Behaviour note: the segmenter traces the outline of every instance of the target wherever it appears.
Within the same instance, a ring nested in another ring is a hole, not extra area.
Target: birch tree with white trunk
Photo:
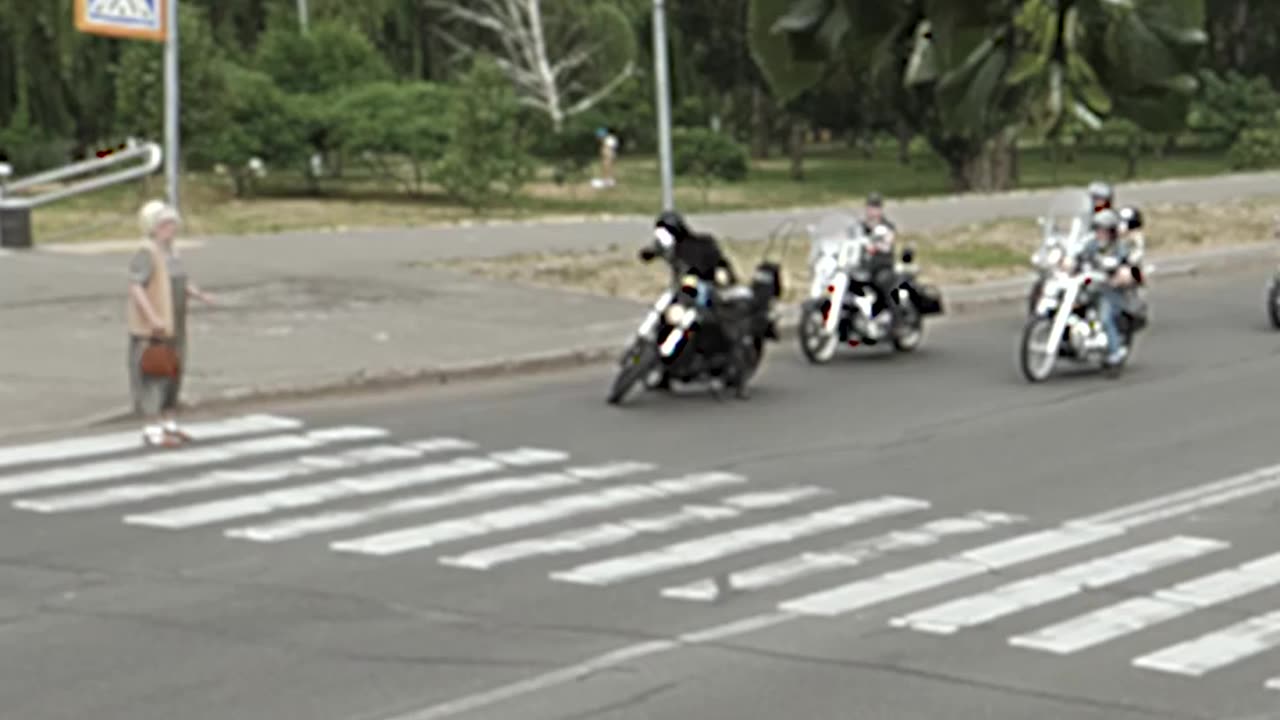
[[[547,115],[558,133],[568,118],[592,109],[621,87],[636,72],[634,32],[624,13],[604,0],[426,0],[427,5],[441,12],[446,22],[435,31],[458,55],[465,57],[489,50],[500,67],[515,84],[520,102]]]

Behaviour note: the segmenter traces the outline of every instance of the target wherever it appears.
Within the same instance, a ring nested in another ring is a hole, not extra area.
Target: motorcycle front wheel
[[[1049,353],[1047,349],[1052,331],[1053,317],[1033,317],[1027,321],[1022,336],[1020,346],[1020,368],[1025,378],[1032,383],[1042,382],[1050,377],[1056,363],[1056,353]]]
[[[651,373],[658,368],[660,361],[657,347],[651,342],[637,340],[623,357],[619,369],[607,398],[607,404],[618,405]]]
[[[1044,279],[1038,279],[1032,286],[1028,302],[1028,314],[1033,314],[1035,313],[1041,297],[1043,293]]]
[[[833,358],[839,343],[839,338],[837,334],[827,334],[824,328],[825,324],[823,314],[819,306],[808,304],[802,309],[798,332],[799,339],[802,351],[807,359],[814,364],[826,364]]]

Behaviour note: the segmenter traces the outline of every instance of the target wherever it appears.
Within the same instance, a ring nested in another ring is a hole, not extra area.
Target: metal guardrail
[[[59,200],[147,176],[157,171],[163,162],[163,149],[156,143],[139,144],[130,141],[128,149],[108,156],[80,162],[11,182],[6,182],[0,177],[0,212],[29,210]],[[147,161],[140,166],[101,176],[88,179],[38,195],[23,197],[12,197],[14,192],[101,170],[144,157]]]

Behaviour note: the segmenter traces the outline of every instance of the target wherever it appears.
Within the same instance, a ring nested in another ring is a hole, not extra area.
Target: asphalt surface
[[[1253,719],[1280,718],[1280,692],[1264,685],[1280,673],[1280,632],[1264,626],[1252,655],[1232,660],[1248,639],[1218,641],[1218,666],[1197,676],[1173,672],[1169,654],[1134,660],[1272,611],[1280,598],[1280,574],[1261,564],[1241,577],[1272,579],[1230,600],[1175,607],[1163,622],[1063,655],[1009,644],[1011,638],[1276,553],[1277,481],[1266,473],[1198,494],[1172,494],[1280,462],[1274,434],[1280,412],[1271,395],[1280,361],[1263,309],[1264,268],[1168,281],[1153,289],[1153,324],[1122,379],[1068,372],[1039,387],[1021,380],[1013,355],[1022,319],[1014,307],[938,322],[915,355],[846,350],[829,367],[807,367],[793,343],[775,347],[751,400],[717,402],[700,391],[645,397],[622,409],[604,406],[608,369],[259,409],[298,422],[251,435],[243,422],[185,451],[149,456],[110,440],[0,451],[0,717],[22,720],[330,720],[732,718]],[[950,620],[965,626],[940,635],[937,612],[895,628],[894,619],[1031,577],[1009,606],[971,606]],[[961,564],[921,565],[1086,517],[1052,553],[1053,536],[1034,536],[1024,557],[987,550]],[[1054,582],[1041,576],[1156,542],[1164,559],[1092,566]],[[356,426],[386,431],[328,433],[287,441],[261,438]],[[398,452],[333,455],[386,442],[402,445]],[[794,575],[739,572],[782,561]],[[838,597],[816,595],[858,580],[875,581]],[[614,477],[563,470],[607,466]],[[666,555],[636,555],[686,542]],[[809,515],[789,527],[760,526]],[[367,540],[408,526],[415,532]]]

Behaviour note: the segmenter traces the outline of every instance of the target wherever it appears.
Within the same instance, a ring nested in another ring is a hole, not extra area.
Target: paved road
[[[891,358],[853,351],[827,368],[805,368],[793,347],[778,348],[749,404],[722,406],[702,394],[643,400],[624,410],[604,407],[605,371],[262,409],[264,416],[201,419],[204,444],[152,457],[131,449],[133,433],[0,450],[0,686],[4,716],[32,720],[361,720],[635,718],[993,718],[1242,720],[1275,717],[1280,696],[1265,683],[1280,673],[1277,624],[1280,572],[1274,527],[1280,478],[1274,433],[1280,410],[1269,395],[1280,367],[1276,334],[1264,324],[1258,272],[1172,281],[1155,290],[1155,324],[1129,373],[1118,382],[1079,374],[1032,388],[1017,376],[1012,355],[1019,324],[1014,309],[939,323],[918,355]],[[1265,472],[1207,485],[1261,467]]]

